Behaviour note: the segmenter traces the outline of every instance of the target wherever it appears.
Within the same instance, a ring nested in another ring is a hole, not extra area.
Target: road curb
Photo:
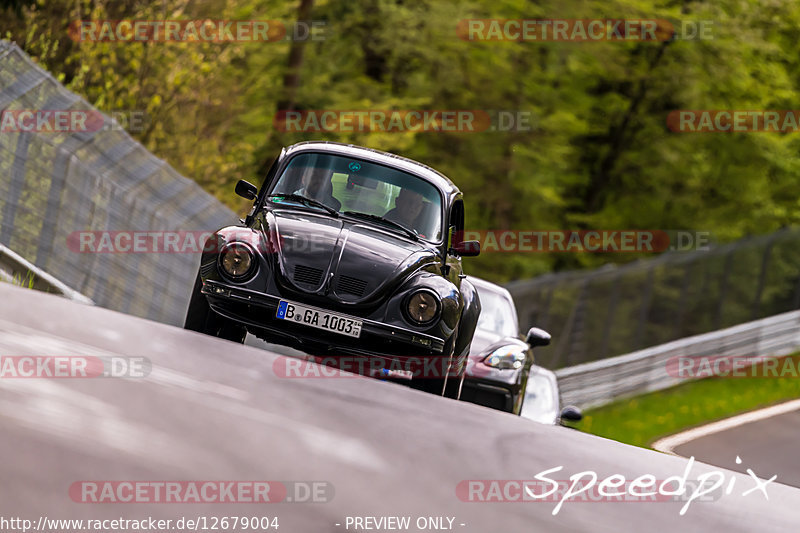
[[[678,433],[659,439],[652,444],[652,448],[661,452],[673,455],[677,455],[673,450],[677,447],[697,439],[727,430],[736,427],[800,409],[800,399],[797,399],[731,417]]]

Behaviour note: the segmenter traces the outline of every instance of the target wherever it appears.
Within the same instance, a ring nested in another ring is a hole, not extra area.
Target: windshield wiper
[[[346,211],[342,214],[357,218],[363,218],[386,224],[401,230],[415,240],[419,240],[419,236],[418,232],[399,223],[385,218],[381,216],[366,213],[351,211]]]
[[[268,199],[276,198],[280,198],[301,203],[306,205],[323,209],[332,215],[338,217],[339,213],[337,210],[330,207],[319,201],[297,194],[272,194],[267,196]]]

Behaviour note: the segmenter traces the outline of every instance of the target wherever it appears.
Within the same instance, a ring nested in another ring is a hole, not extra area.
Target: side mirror
[[[257,196],[258,190],[256,186],[244,180],[239,180],[236,185],[235,190],[236,194],[240,196],[249,200],[255,200]]]
[[[473,240],[471,241],[462,241],[458,243],[453,247],[450,248],[450,253],[457,256],[468,257],[472,257],[480,255],[480,241]]]
[[[562,409],[560,416],[562,421],[577,422],[581,421],[583,417],[582,413],[580,409],[574,406],[567,406]]]
[[[546,346],[550,344],[551,339],[551,335],[546,331],[539,328],[533,327],[528,331],[525,342],[531,347],[540,346]]]

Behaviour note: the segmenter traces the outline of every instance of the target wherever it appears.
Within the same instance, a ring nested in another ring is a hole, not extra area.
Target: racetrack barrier
[[[514,298],[523,331],[534,325],[552,334],[553,344],[536,350],[537,363],[553,370],[639,351],[647,348],[800,309],[800,227],[787,227],[777,232],[692,251],[669,251],[655,258],[639,260],[619,266],[609,264],[596,270],[552,273],[531,279],[511,282],[506,286]]]
[[[93,304],[92,300],[67,286],[55,277],[40,269],[7,247],[0,244],[0,281],[27,287],[45,292],[57,294],[85,304]]]
[[[68,246],[68,237],[74,232],[105,231],[149,232],[154,231],[212,231],[238,221],[236,214],[147,150],[112,119],[69,91],[28,57],[18,46],[7,41],[0,41],[0,116],[8,112],[15,125],[0,131],[0,241],[25,259],[103,307],[175,325],[182,324],[199,263],[198,255],[185,253],[109,254],[77,253]],[[31,128],[22,119],[29,110],[38,110],[43,123]],[[60,116],[69,127],[58,128]]]
[[[691,358],[740,357],[756,358],[785,356],[800,349],[800,311],[793,311],[713,332],[681,339],[628,354],[560,369],[556,371],[563,404],[572,404],[585,408],[596,407],[623,398],[667,388],[694,378],[677,377],[671,367],[671,360],[677,357]]]

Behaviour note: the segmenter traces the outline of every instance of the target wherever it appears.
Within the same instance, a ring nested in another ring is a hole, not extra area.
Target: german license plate
[[[382,368],[375,370],[371,371],[371,376],[380,379],[396,379],[413,380],[413,372],[411,371],[399,369],[388,369]]]
[[[276,316],[277,318],[343,335],[359,338],[362,326],[362,321],[347,316],[329,312],[315,308],[306,306],[292,302],[280,300]]]

